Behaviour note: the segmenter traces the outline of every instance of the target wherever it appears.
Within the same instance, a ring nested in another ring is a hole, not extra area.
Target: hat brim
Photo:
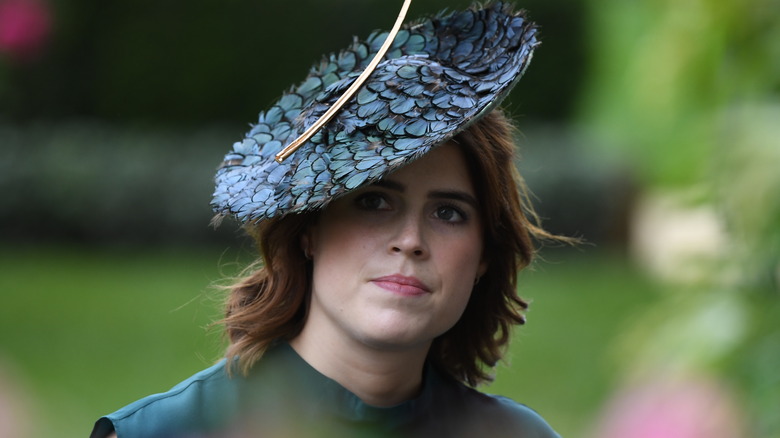
[[[321,208],[333,199],[379,179],[449,140],[500,102],[524,73],[538,44],[536,27],[520,12],[513,12],[510,6],[500,2],[481,8],[441,14],[406,27],[399,32],[385,57],[358,92],[333,119],[281,164],[274,156],[323,114],[364,69],[386,38],[387,33],[374,33],[365,41],[356,40],[348,49],[324,58],[301,84],[282,96],[276,104],[259,116],[259,120],[242,141],[234,144],[217,173],[212,208],[220,215],[234,215],[240,222],[255,222],[285,214]]]

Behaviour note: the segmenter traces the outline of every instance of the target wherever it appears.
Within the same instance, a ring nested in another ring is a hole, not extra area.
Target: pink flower
[[[13,60],[19,62],[31,61],[40,55],[50,35],[52,20],[50,9],[44,0],[0,0],[0,53],[5,53]]]
[[[745,436],[740,413],[730,393],[718,382],[701,378],[677,380],[660,379],[627,389],[613,398],[602,419],[595,436],[601,438],[737,438]]]

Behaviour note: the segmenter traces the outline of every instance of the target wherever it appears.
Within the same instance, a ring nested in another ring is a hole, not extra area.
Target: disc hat
[[[296,140],[325,114],[366,69],[387,38],[388,32],[375,32],[363,41],[356,39],[351,46],[337,54],[331,54],[313,67],[304,81],[286,93],[267,111],[263,112],[242,141],[235,143],[217,172],[212,207],[219,216],[232,215],[244,223],[321,208],[334,198],[379,179],[449,140],[500,102],[523,74],[538,43],[536,26],[506,3],[496,2],[483,7],[473,6],[466,11],[442,12],[433,17],[403,27],[397,32],[384,57],[354,94],[334,116],[287,157],[277,159],[277,154]]]

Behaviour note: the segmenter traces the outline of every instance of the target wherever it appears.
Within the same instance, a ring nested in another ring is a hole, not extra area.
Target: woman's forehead
[[[389,174],[374,185],[395,186],[402,186],[406,188],[434,188],[439,186],[459,189],[465,191],[474,192],[474,186],[465,157],[460,147],[451,141],[435,148],[425,155]]]

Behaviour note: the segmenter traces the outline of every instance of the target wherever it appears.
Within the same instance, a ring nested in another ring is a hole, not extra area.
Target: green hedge
[[[5,239],[98,241],[103,242],[121,241],[138,243],[211,242],[224,239],[235,239],[237,226],[229,221],[216,231],[209,226],[212,215],[209,204],[213,188],[213,174],[222,157],[243,134],[242,128],[230,126],[205,126],[190,130],[167,128],[121,126],[91,121],[56,123],[39,122],[16,125],[0,124],[0,191],[4,194],[0,207],[0,237]],[[563,126],[547,126],[521,120],[521,124],[530,125],[518,142],[523,156],[520,167],[536,197],[537,207],[550,231],[571,235],[580,235],[592,242],[622,242],[625,236],[625,216],[631,193],[630,175],[616,163],[594,154]]]
[[[209,206],[214,170],[234,140],[240,138],[240,132],[217,127],[206,127],[187,131],[153,128],[123,128],[95,122],[53,123],[38,122],[20,126],[0,125],[0,189],[4,197],[0,210],[0,222],[4,238],[100,240],[151,241],[166,242],[215,239],[236,227],[225,226],[223,233],[216,233],[208,226],[212,215]]]

